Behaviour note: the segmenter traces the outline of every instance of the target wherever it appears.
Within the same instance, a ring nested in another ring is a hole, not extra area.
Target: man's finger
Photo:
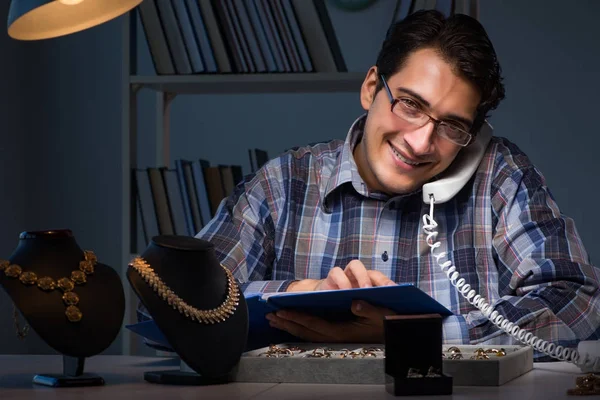
[[[373,286],[384,286],[395,285],[396,283],[390,279],[385,275],[382,272],[373,270],[369,270],[368,273],[369,278]]]
[[[364,318],[372,320],[382,320],[384,316],[396,314],[391,310],[386,308],[374,306],[364,301],[354,301],[352,304],[352,311],[354,315]]]
[[[319,327],[323,327],[324,324],[318,322],[312,323],[307,322],[319,318],[304,318],[308,315],[297,313],[291,313],[286,311],[282,314],[288,318],[283,318],[279,316],[283,313],[281,311],[274,315],[271,314],[268,318],[272,327],[283,330],[297,337],[310,341],[318,342],[329,341],[330,339],[326,333],[319,332]],[[326,330],[331,327],[326,326]]]
[[[334,268],[330,270],[328,275],[322,285],[320,285],[320,289],[324,290],[333,289],[348,289],[352,288],[352,284],[342,269],[338,267],[334,267]]]
[[[361,261],[357,260],[352,260],[346,267],[344,271],[350,280],[354,280],[356,282],[356,286],[361,288],[364,287],[371,287],[372,285],[367,271],[364,265]]]
[[[323,319],[310,314],[308,314],[291,310],[280,310],[275,313],[277,318],[283,320],[288,320],[305,327],[319,332],[325,333],[329,332],[332,328],[332,324],[329,322]]]

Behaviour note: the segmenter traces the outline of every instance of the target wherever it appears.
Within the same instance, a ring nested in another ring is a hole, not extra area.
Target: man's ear
[[[376,66],[372,66],[369,70],[362,84],[360,94],[360,98],[361,104],[364,110],[369,111],[370,107],[374,100],[376,87],[378,80],[378,72]]]

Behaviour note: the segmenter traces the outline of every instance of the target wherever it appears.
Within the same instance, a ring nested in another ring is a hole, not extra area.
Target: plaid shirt
[[[325,278],[332,267],[345,267],[351,260],[358,259],[369,269],[379,270],[396,282],[413,284],[456,314],[443,320],[444,344],[517,344],[516,340],[502,332],[458,293],[432,257],[422,229],[422,216],[429,212],[429,206],[422,201],[420,190],[414,193],[391,197],[382,193],[370,191],[359,175],[352,152],[361,137],[365,116],[352,125],[345,141],[337,140],[292,150],[272,160],[237,186],[233,194],[221,202],[215,218],[196,236],[214,243],[218,259],[232,271],[246,293],[284,291],[293,280]],[[539,337],[572,348],[579,340],[600,338],[600,270],[592,266],[572,220],[561,214],[541,174],[515,145],[503,138],[493,137],[474,178],[450,202],[436,205],[434,213],[441,247],[466,281],[504,316]]]

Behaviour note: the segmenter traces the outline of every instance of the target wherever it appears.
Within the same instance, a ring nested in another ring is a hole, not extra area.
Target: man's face
[[[367,75],[361,89],[361,104],[368,113],[365,125],[363,138],[353,152],[361,176],[370,189],[393,194],[408,193],[417,189],[447,168],[452,162],[462,147],[434,133],[434,125],[433,120],[419,128],[405,121],[391,111],[391,103],[384,87],[375,94],[375,90],[379,77],[374,66]],[[457,118],[473,122],[480,97],[476,87],[465,79],[456,75],[450,66],[433,49],[421,49],[411,54],[402,69],[394,75],[385,77],[394,98],[401,98],[409,104],[413,103],[434,118],[444,121],[453,121]]]

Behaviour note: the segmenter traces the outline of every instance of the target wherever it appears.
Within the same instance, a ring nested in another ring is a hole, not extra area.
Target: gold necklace
[[[83,315],[81,311],[77,306],[79,302],[79,297],[73,290],[76,285],[82,285],[88,281],[86,275],[90,275],[94,273],[94,268],[97,263],[97,258],[93,251],[86,250],[84,253],[84,260],[80,261],[78,270],[73,270],[70,277],[64,277],[55,281],[53,278],[46,276],[38,278],[34,272],[28,271],[24,271],[18,264],[12,264],[7,260],[0,260],[0,271],[4,271],[5,276],[15,279],[18,278],[21,283],[27,286],[35,285],[43,291],[50,292],[58,288],[63,291],[62,299],[67,306],[65,313],[67,319],[71,322],[78,322],[82,319]]]
[[[231,271],[221,264],[226,273],[228,282],[228,291],[226,299],[218,307],[207,310],[198,309],[188,304],[171,290],[161,279],[144,259],[140,257],[135,257],[129,265],[140,274],[140,275],[153,289],[161,298],[180,313],[191,319],[200,323],[211,324],[223,322],[233,314],[239,304],[239,291]]]

